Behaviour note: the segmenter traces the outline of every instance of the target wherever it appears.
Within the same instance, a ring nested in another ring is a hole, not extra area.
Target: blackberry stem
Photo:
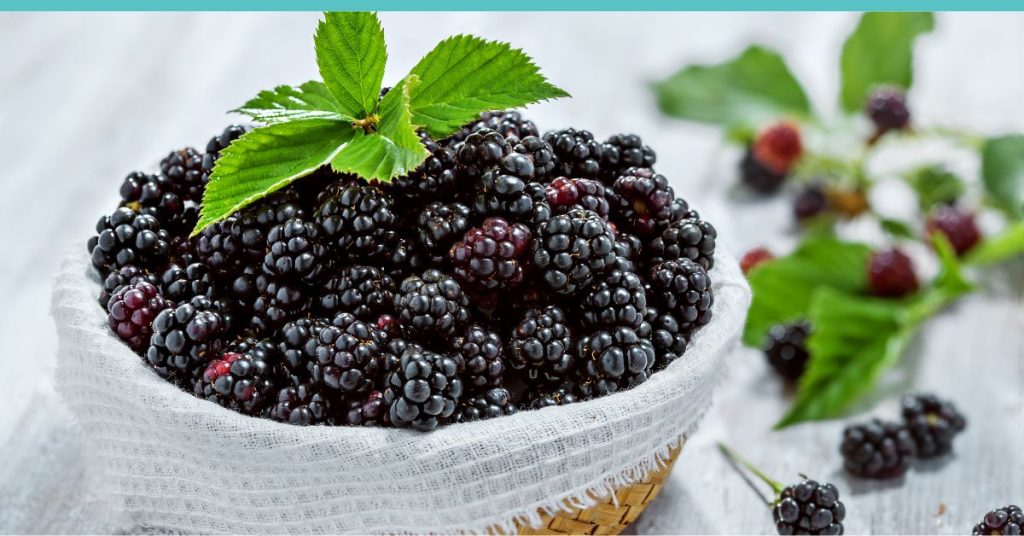
[[[750,462],[721,442],[716,443],[725,457],[735,464],[739,464],[750,471],[766,484],[771,487],[776,498],[780,496],[785,486],[781,483],[771,478],[755,466]],[[766,501],[769,506],[773,505],[775,501]]]

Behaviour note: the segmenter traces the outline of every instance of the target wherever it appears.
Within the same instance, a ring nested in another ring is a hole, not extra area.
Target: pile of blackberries
[[[189,239],[204,189],[220,152],[246,131],[234,125],[210,141],[204,153],[188,148],[167,155],[158,174],[132,173],[122,183],[120,207],[100,221],[88,246],[94,266],[104,280],[101,304],[108,309],[110,326],[156,373],[195,395],[240,412],[298,424],[399,426],[422,429],[588,399],[634,387],[683,354],[694,332],[711,320],[715,229],[676,195],[665,177],[652,170],[657,155],[635,135],[616,135],[602,142],[586,130],[566,129],[544,134],[517,112],[488,112],[447,140],[419,136],[431,155],[415,172],[392,181],[368,181],[324,168],[244,208]]]

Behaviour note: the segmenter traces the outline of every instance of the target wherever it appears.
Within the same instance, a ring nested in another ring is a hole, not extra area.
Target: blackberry
[[[982,521],[973,527],[972,534],[977,535],[1010,535],[1021,534],[1024,529],[1024,511],[1021,507],[1014,505],[1007,506],[993,510],[987,513]]]
[[[875,251],[869,259],[868,268],[868,277],[871,291],[875,296],[892,297],[902,297],[917,291],[918,283],[911,259],[897,248]]]
[[[497,334],[479,325],[471,325],[460,335],[454,338],[451,343],[452,356],[462,361],[460,374],[466,390],[472,392],[478,392],[490,387],[496,387],[501,385],[504,370],[503,347],[501,339]]]
[[[522,224],[510,223],[503,218],[487,218],[480,227],[469,230],[462,239],[451,247],[450,254],[455,276],[463,284],[478,291],[511,290],[521,284],[524,278],[525,257],[531,243],[532,235],[528,227]]]
[[[422,164],[407,175],[395,178],[387,184],[389,189],[397,199],[412,202],[420,202],[424,199],[437,199],[447,197],[457,193],[457,185],[455,167],[455,154],[453,150],[434,141],[424,132],[419,132],[420,141],[430,154]]]
[[[201,201],[207,179],[206,170],[203,165],[204,156],[192,147],[188,147],[169,153],[160,163],[161,174],[168,179],[174,190],[183,200],[197,203]]]
[[[777,174],[785,175],[789,173],[803,152],[801,136],[797,126],[793,123],[787,122],[780,122],[772,125],[760,132],[754,142],[751,150],[753,158],[762,165]]]
[[[108,269],[117,269],[127,265],[133,265],[142,269],[160,269],[166,263],[169,250],[169,235],[161,226],[157,219],[150,215],[138,214],[127,208],[118,208],[111,215],[101,218],[96,225],[97,235],[90,238],[87,244],[93,265],[100,274],[106,273]]]
[[[572,333],[564,311],[559,307],[551,305],[542,309],[536,308],[528,309],[513,331],[509,344],[508,360],[511,367],[517,370],[523,371],[524,380],[531,385],[555,383],[559,382],[568,376],[575,363]]]
[[[586,178],[600,180],[601,170],[601,162],[604,156],[603,147],[589,131],[569,128],[547,133],[542,138],[553,147],[556,158],[556,165],[553,171],[554,175],[576,178]]]
[[[806,340],[811,331],[811,326],[806,320],[799,320],[791,323],[775,325],[771,327],[762,345],[762,349],[771,365],[780,375],[789,380],[797,380],[802,376],[809,358],[809,353],[806,347]]]
[[[527,157],[518,153],[513,153],[501,159],[497,165],[488,169],[480,178],[476,195],[473,201],[473,211],[480,216],[496,215],[517,221],[528,220],[533,213],[533,199],[526,189],[527,181],[534,176],[533,164]]]
[[[471,210],[466,206],[456,202],[447,203],[438,201],[426,205],[418,214],[416,220],[416,232],[419,243],[425,253],[430,256],[431,260],[434,264],[440,264],[447,258],[449,249],[470,227]]]
[[[533,201],[533,209],[524,222],[528,224],[531,229],[535,229],[540,225],[549,221],[553,214],[553,210],[551,206],[546,200],[545,194],[547,185],[539,182],[527,182],[525,191],[530,196]]]
[[[120,287],[144,281],[156,286],[160,283],[156,276],[145,271],[133,265],[126,265],[109,272],[103,282],[103,288],[100,293],[98,300],[101,306],[106,310],[107,304],[111,297]]]
[[[609,205],[605,192],[605,188],[603,184],[595,180],[589,179],[572,179],[564,177],[558,177],[545,187],[545,198],[554,213],[559,214],[567,212],[573,208],[581,208],[591,210],[607,220]]]
[[[340,403],[323,391],[321,387],[308,382],[299,382],[298,384],[280,389],[277,393],[276,399],[265,413],[268,418],[295,425],[335,424],[332,418],[332,412]]]
[[[202,373],[208,361],[218,355],[223,347],[223,337],[226,330],[226,324],[221,314],[210,299],[200,296],[173,308],[164,310],[155,317],[152,324],[153,331],[146,357],[150,364],[162,377],[185,381],[194,379]]]
[[[486,170],[498,164],[500,160],[511,152],[511,147],[503,136],[491,129],[483,128],[465,137],[467,138],[456,147],[456,169],[459,176],[465,179],[474,181],[482,176]]]
[[[469,321],[468,299],[457,281],[453,278],[435,269],[428,269],[420,276],[410,276],[402,282],[395,296],[395,307],[402,324],[414,334],[429,338],[449,339]]]
[[[932,458],[945,455],[952,451],[952,439],[966,427],[966,421],[953,404],[942,400],[930,394],[913,394],[902,397],[902,416],[916,447],[916,455],[921,458]]]
[[[457,422],[468,422],[488,419],[515,414],[517,410],[510,392],[502,387],[497,387],[486,390],[482,393],[464,400],[458,407],[452,421]]]
[[[685,328],[685,323],[681,322],[670,311],[662,311],[654,307],[648,307],[645,318],[652,328],[652,342],[655,353],[655,371],[661,370],[677,359],[683,356],[688,344],[690,334]]]
[[[246,133],[246,127],[239,125],[230,125],[224,129],[221,133],[211,138],[206,147],[202,162],[202,166],[208,175],[213,170],[216,160],[219,159],[220,153],[230,145],[234,141]]]
[[[106,305],[108,325],[133,351],[140,352],[148,346],[151,333],[153,319],[164,310],[174,307],[174,303],[160,295],[156,286],[144,280],[140,280],[132,284],[121,286],[110,298]]]
[[[800,534],[820,534],[827,535],[842,534],[844,530],[842,523],[846,513],[845,506],[839,500],[839,493],[836,487],[830,483],[821,484],[813,480],[805,480],[797,484],[784,488],[773,506],[773,515],[779,535]]]
[[[527,407],[532,410],[540,409],[545,407],[554,406],[561,406],[577,402],[579,400],[571,388],[567,386],[561,386],[550,389],[531,390],[527,404]]]
[[[485,129],[493,130],[505,137],[514,136],[518,138],[524,138],[530,136],[539,136],[539,132],[535,124],[531,121],[523,117],[521,113],[517,111],[495,111],[482,113],[479,120],[469,126],[470,132],[478,132]]]
[[[641,237],[648,237],[666,228],[673,221],[680,218],[681,214],[673,214],[673,210],[680,206],[674,204],[675,195],[665,176],[654,172],[648,168],[627,168],[615,181],[613,187],[616,204],[614,208],[617,220],[624,223]]]
[[[124,179],[120,188],[121,202],[120,206],[129,208],[136,212],[156,218],[164,229],[178,233],[190,231],[198,220],[198,212],[194,206],[188,205],[175,189],[175,185],[166,176],[133,172]]]
[[[458,365],[456,360],[450,357],[426,351],[416,345],[410,345],[401,356],[398,367],[388,376],[384,399],[389,409],[389,419],[396,427],[403,428],[411,427],[423,431],[430,431],[442,424],[446,424],[453,415],[462,397],[462,382],[458,376]]]
[[[278,279],[299,282],[306,284],[317,282],[323,272],[326,261],[325,250],[319,240],[317,227],[313,223],[305,221],[300,218],[292,218],[285,222],[274,226],[267,232],[267,252],[264,257],[263,268],[264,272]]]
[[[307,347],[314,348],[320,339],[320,333],[329,323],[323,320],[316,320],[305,318],[301,318],[287,322],[282,326],[275,339],[283,364],[290,376],[294,378],[308,378],[313,365],[313,354],[306,351]]]
[[[740,162],[740,173],[741,179],[744,184],[757,192],[764,194],[769,194],[778,191],[786,179],[786,175],[772,170],[763,164],[755,158],[752,148],[748,148]]]
[[[535,135],[520,138],[512,137],[506,137],[512,147],[512,151],[526,156],[532,162],[534,169],[533,178],[538,179],[549,176],[554,169],[556,164],[556,160],[554,155],[554,151],[550,144]]]
[[[981,234],[976,224],[973,214],[953,207],[937,207],[928,218],[926,224],[926,229],[929,235],[936,233],[942,233],[949,241],[957,255],[962,255],[975,246],[981,239]]]
[[[642,258],[643,248],[642,242],[636,235],[616,230],[615,233],[615,252],[617,256],[623,258],[635,267]]]
[[[323,315],[328,317],[341,312],[347,312],[364,321],[376,321],[379,316],[386,313],[393,313],[394,295],[397,289],[391,277],[376,267],[359,265],[351,265],[332,272],[333,276],[325,282],[321,289],[317,310]]]
[[[342,188],[333,195],[329,195],[319,206],[314,215],[317,226],[321,229],[325,244],[336,258],[350,258],[367,260],[380,258],[386,253],[389,244],[393,241],[396,229],[396,215],[393,211],[393,202],[391,196],[376,186],[352,182]]]
[[[740,267],[744,274],[749,274],[752,270],[758,266],[774,259],[775,257],[771,251],[763,247],[756,247],[744,254],[740,261]]]
[[[610,227],[597,213],[583,209],[573,209],[566,213],[552,217],[548,221],[537,226],[533,247],[532,260],[545,284],[556,293],[564,295],[573,295],[589,286],[596,277],[608,269],[615,262],[614,237]]]
[[[388,423],[387,418],[388,408],[384,400],[382,392],[374,390],[364,397],[353,399],[348,401],[346,410],[341,420],[343,424],[350,426],[384,426]]]
[[[254,288],[249,290],[255,292],[255,298],[250,307],[249,330],[253,333],[259,335],[270,336],[290,318],[294,318],[307,312],[311,305],[311,300],[306,289],[295,283],[278,280],[265,274],[259,274],[253,279]]]
[[[647,309],[647,295],[642,281],[636,274],[615,269],[608,272],[586,291],[580,304],[582,326],[586,328],[613,328],[619,326],[626,326],[636,329],[644,322],[644,316]]]
[[[844,429],[842,441],[839,449],[844,459],[844,468],[852,474],[869,478],[893,478],[903,475],[909,466],[910,459],[914,454],[914,444],[908,431],[903,425],[874,419],[866,423],[853,425]]]
[[[243,348],[230,348],[207,365],[200,380],[196,382],[194,391],[197,396],[242,413],[252,415],[258,414],[273,401],[279,360],[275,347],[266,340]]]
[[[794,200],[793,211],[794,216],[798,222],[805,222],[823,214],[829,209],[829,201],[824,187],[821,183],[814,182],[803,187],[797,194]]]
[[[651,339],[651,326],[644,322],[639,329],[621,326],[606,330],[598,330],[580,339],[577,344],[578,366],[581,381],[579,387],[588,398],[603,396],[635,386],[647,380],[652,372],[656,359],[654,348]]]
[[[708,324],[711,320],[714,297],[711,281],[706,272],[699,264],[687,258],[681,258],[674,261],[665,261],[653,266],[649,282],[652,300],[674,315],[680,323],[680,328],[689,335],[701,326]]]
[[[865,104],[865,112],[874,124],[878,136],[891,130],[898,130],[906,128],[909,124],[910,114],[906,103],[904,90],[896,87],[884,86],[872,90]]]
[[[602,146],[602,157],[601,166],[604,180],[610,185],[626,170],[631,167],[644,168],[652,168],[656,161],[656,153],[648,146],[644,144],[639,136],[632,134],[616,134],[607,139]]]
[[[211,274],[207,267],[201,263],[193,263],[183,267],[173,263],[161,276],[160,287],[162,294],[168,299],[179,303],[186,302],[197,296],[204,296],[208,298],[213,298],[215,293],[215,285]]]
[[[388,337],[386,333],[371,325],[357,319],[353,315],[346,313],[339,313],[330,325],[321,325],[316,339],[308,339],[305,344],[305,353],[311,358],[309,372],[314,381],[321,383],[332,389],[341,391],[347,394],[365,393],[371,390],[376,380],[381,374],[386,359]]]
[[[714,256],[717,233],[714,227],[708,222],[702,220],[696,211],[691,210],[685,214],[683,218],[673,222],[658,236],[649,242],[646,250],[652,264],[656,264],[668,260],[687,258],[698,263],[706,270],[710,270],[714,265]]]
[[[410,275],[419,273],[427,267],[428,256],[423,252],[421,247],[415,240],[399,236],[385,251],[382,269],[395,281],[401,281]]]

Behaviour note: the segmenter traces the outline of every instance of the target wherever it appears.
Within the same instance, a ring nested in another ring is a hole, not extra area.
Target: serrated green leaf
[[[993,203],[1011,217],[1017,219],[1024,217],[1024,135],[1010,135],[987,140],[982,150],[982,178],[987,194]]]
[[[317,61],[322,79],[337,101],[339,111],[357,119],[364,118],[375,112],[382,83],[387,55],[383,30],[376,13],[358,12],[328,12],[318,26],[314,39]]]
[[[247,115],[256,121],[268,124],[287,121],[318,118],[345,121],[351,121],[355,118],[338,111],[338,103],[326,86],[320,81],[309,81],[297,87],[282,85],[270,90],[265,90],[239,108],[231,111]]]
[[[766,264],[748,274],[748,279],[753,291],[753,298],[742,340],[748,346],[759,346],[768,330],[774,325],[806,317],[813,293],[820,288],[830,288],[849,293],[860,293],[867,289],[867,264],[872,248],[862,244],[845,242],[830,238],[808,239],[794,253]]]
[[[909,224],[900,220],[888,219],[880,219],[879,223],[883,230],[890,235],[899,238],[914,239],[918,238],[918,232]]]
[[[965,265],[986,266],[1000,263],[1024,255],[1024,221],[1018,221],[1013,223],[1006,229],[998,235],[987,237],[980,243],[971,249],[964,260]]]
[[[380,119],[376,133],[368,134],[357,132],[354,139],[338,153],[330,163],[336,171],[354,173],[368,179],[390,180],[394,177],[406,175],[415,169],[428,157],[429,153],[421,142],[411,121],[410,100],[410,89],[415,87],[418,82],[415,76],[411,76],[393,88],[380,102]]]
[[[193,232],[193,236],[209,225],[223,219],[243,207],[279,189],[329,163],[340,149],[353,135],[353,128],[346,122],[323,119],[307,119],[273,124],[249,131],[224,150],[217,162],[203,196],[200,219]]]
[[[925,12],[908,13],[886,12],[882,13],[865,13],[854,30],[843,45],[840,61],[841,79],[840,100],[843,110],[852,113],[862,109],[869,91],[877,85],[890,85],[908,89],[913,83],[913,41],[920,35],[931,31],[934,26],[934,14]]]
[[[506,43],[491,41],[468,35],[456,35],[443,40],[409,72],[422,82],[410,92],[413,124],[424,127],[435,140],[446,137],[477,117],[482,112],[490,110],[502,110],[550,99],[569,96],[565,91],[548,82],[528,55]]]
[[[801,85],[790,71],[781,55],[764,47],[751,46],[736,58],[721,64],[688,66],[670,78],[653,86],[659,105],[664,113],[679,118],[722,125],[733,128],[754,127],[782,116],[805,118],[811,114],[809,101]]]
[[[911,171],[903,176],[904,180],[913,188],[918,198],[918,202],[921,210],[926,212],[935,206],[941,204],[951,204],[961,197],[965,190],[964,182],[955,174],[940,165],[928,165]]]

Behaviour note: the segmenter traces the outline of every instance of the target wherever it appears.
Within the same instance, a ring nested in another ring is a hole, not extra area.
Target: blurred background
[[[95,514],[77,495],[87,486],[75,463],[81,459],[50,383],[57,342],[48,312],[51,280],[67,248],[83,248],[98,218],[116,206],[119,181],[132,170],[151,170],[166,153],[190,144],[200,149],[227,124],[241,119],[224,114],[263,89],[282,83],[297,84],[316,76],[311,34],[319,14],[309,13],[66,13],[62,14],[0,14],[0,219],[4,255],[0,255],[0,377],[4,385],[0,434],[0,531],[77,531]],[[733,57],[752,42],[764,43],[784,55],[820,113],[834,116],[841,42],[858,21],[853,13],[386,13],[381,15],[388,41],[389,59],[385,85],[395,81],[441,38],[459,32],[510,42],[528,52],[551,80],[575,97],[530,107],[527,114],[543,131],[570,126],[589,129],[601,139],[618,132],[636,132],[658,152],[658,170],[721,231],[721,244],[739,254],[750,245],[730,223],[730,206],[718,184],[737,180],[721,162],[721,129],[668,119],[659,112],[649,86],[691,63],[715,63]],[[1024,13],[940,13],[935,30],[918,41],[914,87],[908,95],[915,122],[965,127],[984,135],[1024,128]],[[724,512],[732,504],[754,504],[752,495],[709,449],[684,455],[664,496],[637,529],[643,532],[761,532],[770,528],[757,513],[722,526],[722,520],[693,513],[699,502],[717,501],[713,509]],[[1024,344],[1019,296],[1003,305],[975,304],[1011,321],[995,335],[1019,350],[1018,385],[1024,385]],[[749,409],[729,403],[728,389],[698,437],[726,433],[735,425],[730,416]],[[958,532],[997,502],[974,504],[971,511],[955,512]],[[846,525],[853,533],[893,521],[891,511]],[[764,435],[786,403],[781,400],[755,428]],[[1019,502],[1024,472],[1018,454],[1006,478],[1015,478]],[[799,429],[771,437],[780,444],[795,444],[808,432]],[[937,499],[906,515],[932,516],[938,507]],[[928,486],[961,480],[947,471]],[[949,319],[930,330],[938,332],[963,323]],[[719,478],[715,494],[702,498],[702,488],[713,484]],[[808,464],[784,467],[790,473],[813,470]],[[55,510],[69,505],[73,510],[56,521]],[[1020,417],[1020,392],[1009,415]],[[819,446],[822,453],[834,450],[832,443]],[[738,363],[762,361],[745,355]],[[941,531],[944,521],[937,516],[934,528]],[[895,497],[881,494],[880,504]]]

